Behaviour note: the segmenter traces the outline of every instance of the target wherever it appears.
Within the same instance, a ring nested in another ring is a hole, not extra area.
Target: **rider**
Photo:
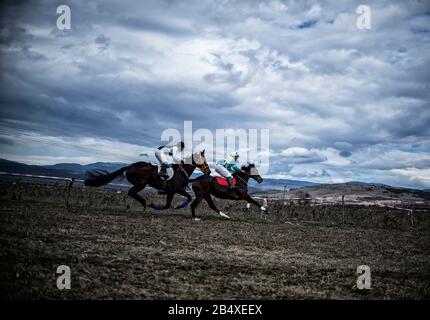
[[[169,155],[173,159],[173,163],[178,163],[178,164],[182,163],[181,152],[184,150],[185,146],[184,142],[181,141],[176,144],[172,145],[166,145],[158,147],[155,152],[155,156],[161,165],[160,176],[165,180],[167,176],[167,168],[172,166],[172,162],[169,159]]]
[[[241,170],[237,163],[239,156],[238,152],[234,150],[227,159],[224,159],[217,162],[215,167],[215,171],[223,177],[227,179],[228,184],[230,190],[238,187],[232,185],[232,174]]]

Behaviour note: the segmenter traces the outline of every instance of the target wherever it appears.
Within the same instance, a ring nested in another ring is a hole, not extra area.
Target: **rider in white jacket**
[[[185,147],[185,143],[181,141],[174,145],[165,145],[158,148],[155,152],[155,156],[161,165],[160,176],[165,179],[167,175],[166,169],[172,166],[172,158],[173,162],[178,164],[182,163],[182,154],[181,154]]]

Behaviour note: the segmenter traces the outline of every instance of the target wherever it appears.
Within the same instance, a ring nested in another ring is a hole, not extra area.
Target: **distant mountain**
[[[1,159],[0,160],[0,171],[6,172],[39,175],[82,178],[84,177],[86,171],[96,169],[106,170],[106,171],[112,172],[128,164],[122,163],[98,162],[90,164],[84,165],[73,163],[60,163],[52,165],[39,166],[35,165],[29,165],[17,162]],[[296,180],[282,179],[264,179],[264,184],[259,184],[251,179],[250,182],[250,190],[255,191],[282,191],[286,185],[288,189],[294,189],[309,186],[319,185],[316,183]],[[200,172],[195,172],[192,177],[200,175]]]
[[[40,166],[36,165],[29,165],[22,163],[7,160],[3,159],[0,159],[0,172],[37,175],[61,177],[76,178],[83,179],[87,170],[99,169],[109,171],[109,172],[114,171],[122,167],[128,164],[122,163],[112,163],[100,162],[84,165],[73,163],[61,163],[53,165]]]
[[[50,176],[83,179],[86,171],[96,169],[104,170],[111,172],[127,165],[126,163],[98,162],[84,165],[73,163],[61,163],[53,165],[40,166],[21,163],[4,159],[0,159],[0,172]],[[356,190],[357,188],[365,190],[369,188],[374,189],[378,189],[382,188],[390,192],[401,192],[407,189],[400,188],[399,191],[390,186],[378,183],[367,183],[356,181],[340,184],[320,184],[306,181],[286,179],[277,179],[265,178],[263,183],[259,184],[250,178],[249,188],[250,192],[261,192],[282,193],[284,190],[284,186],[291,191],[301,188],[310,188],[311,194],[315,186],[318,191],[324,190],[332,192],[344,192],[344,190]],[[197,170],[192,176],[193,178],[201,174]],[[420,191],[428,193],[430,189]]]
[[[90,170],[99,169],[109,171],[115,171],[122,167],[126,166],[128,164],[122,163],[99,162],[98,162],[86,165],[77,164],[75,163],[61,163],[53,165],[43,166],[43,167],[48,169],[65,170],[72,172],[76,174],[85,174],[86,171]]]
[[[316,199],[323,199],[334,200],[338,202],[342,194],[348,201],[363,202],[367,202],[372,203],[376,200],[395,201],[401,201],[414,203],[417,201],[430,201],[430,193],[421,190],[406,188],[394,187],[382,184],[357,182],[346,182],[348,183],[324,184],[304,187],[299,190],[290,190],[285,196],[286,199],[291,199],[303,198],[303,195],[307,195],[311,198]],[[271,192],[269,197],[283,199],[284,195],[283,192]]]
[[[286,179],[277,179],[265,178],[262,184],[258,184],[258,183],[251,179],[249,185],[253,187],[259,191],[283,191],[286,185],[287,190],[292,189],[296,189],[311,186],[316,186],[320,184],[316,183],[305,181]]]
[[[7,160],[3,159],[0,159],[0,172],[14,173],[36,175],[50,176],[59,177],[78,178],[82,178],[83,175],[72,171],[59,169],[55,169],[34,165],[29,165],[17,162]]]

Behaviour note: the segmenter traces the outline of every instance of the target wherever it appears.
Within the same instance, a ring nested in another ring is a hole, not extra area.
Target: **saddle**
[[[166,173],[167,175],[165,181],[166,181],[170,180],[174,175],[174,171],[175,172],[173,168],[169,167],[167,168],[166,169]],[[159,166],[158,169],[158,174],[160,177],[161,167],[162,166]]]
[[[218,184],[222,186],[228,187],[228,183],[226,178],[225,180],[225,178],[216,176],[215,178]],[[232,185],[235,186],[236,184],[236,178],[233,177],[232,180]]]
[[[168,175],[167,179],[164,180],[167,181],[171,179],[172,179],[176,171],[180,173],[186,177],[188,178],[188,176],[184,169],[178,165],[176,164],[175,163],[172,167],[168,167],[166,170],[167,175]],[[161,170],[161,166],[157,166],[158,168],[158,175],[159,175]]]

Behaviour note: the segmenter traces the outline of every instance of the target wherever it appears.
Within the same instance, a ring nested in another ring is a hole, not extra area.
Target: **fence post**
[[[68,211],[69,209],[69,201],[71,189],[74,183],[75,179],[76,178],[72,178],[69,183],[67,187],[66,200],[66,207]]]
[[[285,184],[283,194],[283,205],[285,206],[287,204],[286,199],[286,190],[287,186]]]
[[[414,227],[414,219],[413,215],[414,211],[412,210],[409,211],[409,212],[411,224],[412,230]]]
[[[344,225],[344,221],[345,217],[343,216],[345,216],[344,207],[344,197],[346,196],[342,195],[342,225]]]

